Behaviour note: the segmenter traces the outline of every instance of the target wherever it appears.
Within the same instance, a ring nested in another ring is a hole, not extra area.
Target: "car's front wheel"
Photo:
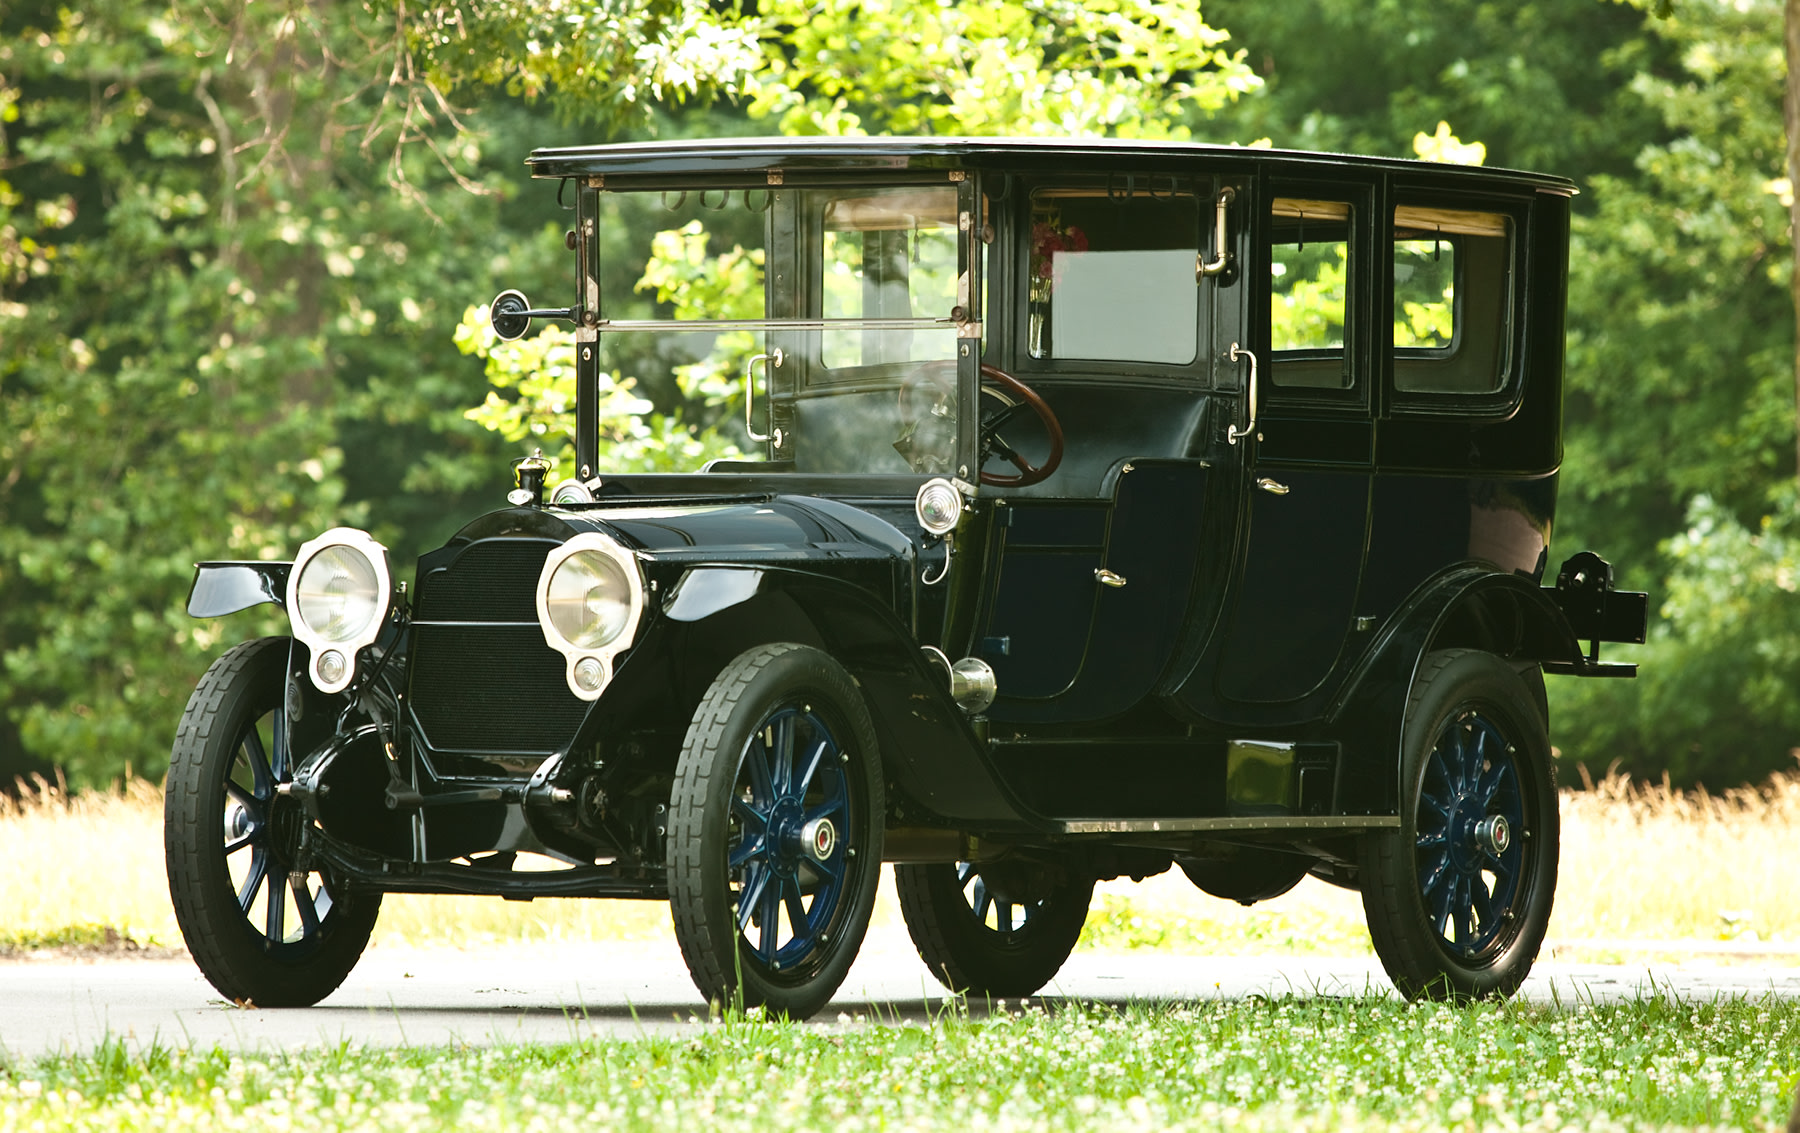
[[[1363,839],[1360,865],[1364,906],[1376,952],[1399,990],[1410,998],[1465,999],[1508,996],[1525,980],[1543,940],[1551,912],[1558,860],[1558,805],[1544,717],[1525,680],[1495,654],[1461,649],[1435,652],[1423,658],[1409,702],[1402,740],[1400,828]]]
[[[711,1003],[760,1006],[798,1020],[822,1008],[842,981],[864,938],[879,880],[884,804],[883,780],[873,727],[854,681],[828,654],[797,643],[752,647],[724,668],[703,697],[684,741],[670,807],[667,856],[672,919],[677,939],[696,985]]]
[[[290,640],[266,638],[237,645],[213,662],[190,698],[174,741],[165,792],[165,853],[171,896],[177,921],[189,950],[209,982],[228,999],[268,1007],[313,1005],[338,988],[360,957],[376,922],[382,895],[347,890],[306,860],[302,844],[308,816],[276,788],[292,778],[293,763],[283,705]]]
[[[1052,980],[1077,944],[1089,910],[1094,883],[1091,877],[1064,873],[1045,866],[1005,863],[981,867],[962,862],[951,864],[899,865],[895,870],[897,892],[905,923],[923,961],[934,976],[950,990],[980,996],[1017,997],[1031,994]]]

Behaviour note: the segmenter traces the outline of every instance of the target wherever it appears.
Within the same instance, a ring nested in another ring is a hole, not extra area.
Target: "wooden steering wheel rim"
[[[1036,484],[1048,478],[1060,464],[1064,448],[1064,437],[1060,423],[1051,409],[1036,392],[1016,378],[995,366],[983,364],[980,368],[981,379],[992,382],[1028,405],[1044,425],[1050,441],[1050,452],[1042,465],[1032,466],[1015,452],[1008,457],[1019,470],[1017,476],[979,471],[979,482],[984,485],[1014,487]]]

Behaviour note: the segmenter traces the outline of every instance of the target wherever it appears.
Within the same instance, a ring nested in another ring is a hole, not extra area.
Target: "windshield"
[[[685,403],[697,411],[719,415],[743,457],[717,466],[833,474],[940,474],[954,469],[958,453],[957,320],[970,317],[960,262],[957,185],[812,188],[600,193],[598,201],[599,357],[601,372],[635,380],[639,389],[660,404]]]

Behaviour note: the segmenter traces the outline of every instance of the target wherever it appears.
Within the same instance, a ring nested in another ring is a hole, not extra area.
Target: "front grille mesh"
[[[570,692],[564,679],[564,657],[546,645],[535,615],[535,586],[545,558],[554,544],[546,541],[515,539],[476,543],[447,567],[431,571],[422,580],[412,643],[411,694],[413,713],[430,747],[440,751],[491,753],[551,753],[569,741],[590,707]],[[465,623],[435,626],[430,622]]]

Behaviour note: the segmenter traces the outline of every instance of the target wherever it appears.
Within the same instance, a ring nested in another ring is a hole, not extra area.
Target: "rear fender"
[[[1330,714],[1331,733],[1342,741],[1342,761],[1337,790],[1337,813],[1348,815],[1392,815],[1398,811],[1401,733],[1408,699],[1421,659],[1432,650],[1467,647],[1491,652],[1518,665],[1579,662],[1582,650],[1560,609],[1532,579],[1472,565],[1448,569],[1424,583],[1390,620],[1367,657],[1337,697]]]

